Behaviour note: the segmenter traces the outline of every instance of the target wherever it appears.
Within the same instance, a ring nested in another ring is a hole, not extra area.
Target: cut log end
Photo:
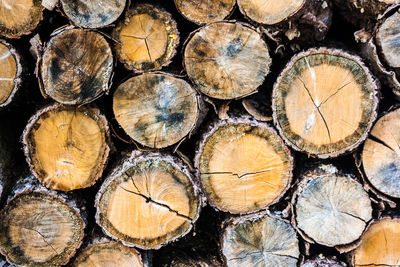
[[[187,19],[195,23],[200,25],[213,22],[220,21],[228,17],[232,12],[235,6],[236,1],[232,0],[218,0],[214,1],[202,0],[174,0],[176,6],[179,12]]]
[[[352,254],[352,266],[358,267],[365,266],[400,266],[400,219],[384,218],[371,224],[367,231],[362,236],[360,245]]]
[[[291,182],[293,161],[290,152],[273,129],[264,124],[239,119],[218,123],[211,131],[204,136],[199,148],[195,162],[203,189],[211,205],[221,210],[237,214],[242,214],[256,211],[276,202],[285,192]]]
[[[263,24],[272,25],[280,22],[290,17],[299,11],[307,0],[283,0],[279,1],[271,0],[238,0],[238,4],[240,9],[242,13],[253,21]]]
[[[67,17],[71,20],[74,25],[86,28],[97,28],[104,27],[114,22],[122,13],[124,9],[126,4],[126,0],[104,0],[100,2],[96,1],[79,0],[75,1],[61,0],[63,10]]]
[[[254,266],[277,267],[296,267],[300,255],[298,241],[296,232],[290,224],[280,219],[267,215],[251,215],[253,216],[241,217],[235,219],[228,225],[223,233],[222,240],[222,252],[227,266]]]
[[[113,103],[113,108],[115,116],[118,122],[129,136],[137,142],[145,146],[153,148],[163,148],[175,144],[185,137],[195,127],[199,114],[198,101],[196,91],[185,81],[166,74],[156,73],[147,73],[131,78],[119,86],[114,94]]]
[[[294,149],[322,158],[333,157],[355,149],[366,137],[376,116],[377,105],[378,101],[377,94],[378,88],[371,74],[358,57],[353,56],[339,50],[320,48],[301,53],[293,58],[281,74],[274,87],[273,94],[273,115],[275,123],[281,134]]]
[[[75,253],[76,249],[80,246],[83,236],[84,220],[80,217],[79,212],[65,202],[63,198],[43,192],[29,192],[18,195],[10,201],[2,212],[0,218],[0,251],[7,257],[8,261],[17,264],[27,266],[54,266],[66,264]]]
[[[398,181],[400,173],[400,164],[399,160],[400,146],[400,135],[399,131],[400,127],[400,108],[385,115],[379,119],[372,129],[370,137],[365,142],[362,154],[362,159],[363,167],[366,177],[372,186],[379,191],[391,197],[400,198],[400,185]]]
[[[396,12],[386,19],[379,27],[376,34],[376,41],[381,51],[381,54],[385,60],[388,65],[393,68],[400,68],[400,50],[399,46],[400,38],[400,31],[398,26],[400,23],[400,13]]]
[[[184,61],[186,72],[202,93],[213,98],[224,99],[233,99],[240,98],[255,93],[264,80],[269,71],[271,60],[269,54],[267,45],[264,41],[259,33],[252,28],[240,23],[226,22],[217,22],[209,24],[199,29],[192,34],[184,50]]]
[[[309,241],[332,247],[345,245],[349,245],[359,239],[372,215],[372,211],[371,202],[368,195],[364,190],[361,184],[356,181],[352,176],[339,174],[334,166],[328,165],[319,168],[305,175],[300,183],[296,192],[293,197],[293,214],[295,214],[294,221],[296,226],[305,239]]]
[[[192,183],[190,175],[179,163],[175,163],[175,159],[157,154],[153,154],[137,157],[132,156],[122,165],[122,169],[117,169],[105,182],[96,196],[96,221],[103,229],[106,234],[121,241],[128,246],[136,246],[143,249],[156,249],[188,233],[199,216],[200,200],[197,191]]]
[[[144,267],[141,257],[139,253],[136,249],[123,246],[122,244],[114,241],[110,242],[96,243],[90,246],[80,253],[72,264],[73,267],[89,267],[96,266],[105,267],[109,266],[132,267]]]
[[[108,91],[113,69],[113,57],[111,49],[104,37],[100,34],[95,32],[82,29],[67,29],[51,38],[47,46],[42,59],[41,70],[41,80],[46,94],[58,102],[65,104],[82,104],[89,103]]]
[[[42,18],[42,9],[41,0],[15,0],[11,1],[0,1],[0,36],[3,36],[7,38],[17,38],[23,35],[31,33],[38,25]]]
[[[4,41],[0,39],[0,107],[8,105],[11,101],[16,92],[19,88],[21,82],[21,78],[22,68],[19,55],[11,45]]]
[[[149,5],[139,5],[134,8],[129,10],[126,15],[124,20],[119,23],[113,34],[117,41],[115,46],[117,55],[122,63],[129,69],[138,71],[157,70],[164,66],[169,64],[171,59],[176,54],[176,48],[179,43],[179,35],[176,24],[169,13],[157,9]]]
[[[56,104],[41,110],[33,116],[24,132],[23,141],[25,148],[25,154],[32,170],[37,178],[47,187],[57,190],[68,191],[81,188],[85,188],[94,184],[97,179],[101,176],[109,152],[108,141],[108,125],[104,116],[100,114],[98,110],[85,107],[76,107],[64,106]]]

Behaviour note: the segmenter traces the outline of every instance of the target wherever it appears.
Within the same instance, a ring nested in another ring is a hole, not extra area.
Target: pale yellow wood
[[[395,219],[386,218],[376,222],[370,226],[368,230],[364,233],[361,239],[361,244],[354,252],[353,259],[355,267],[368,266],[374,267],[383,266],[400,266],[400,219]]]
[[[8,98],[12,92],[14,88],[15,84],[14,80],[17,74],[17,62],[14,56],[6,45],[0,43],[0,105],[7,101]]]
[[[304,0],[238,0],[238,4],[243,13],[252,20],[260,23],[267,24],[275,24],[280,22],[286,19],[292,15],[299,11],[306,1]]]
[[[233,9],[236,3],[235,0],[189,0],[174,0],[175,4],[177,8],[184,17],[193,22],[199,24],[204,24],[208,23],[222,20],[229,16]]]
[[[31,160],[33,168],[41,182],[48,187],[59,190],[68,191],[75,189],[84,188],[93,184],[96,179],[100,176],[109,149],[106,143],[106,129],[103,121],[93,110],[84,108],[64,107],[60,107],[49,111],[40,116],[31,128],[26,139],[28,143],[29,156]]]
[[[120,243],[112,241],[112,242],[101,243],[97,243],[91,246],[86,250],[79,254],[76,259],[71,266],[78,267],[145,267],[142,261],[139,253],[136,249],[130,248],[124,246]]]

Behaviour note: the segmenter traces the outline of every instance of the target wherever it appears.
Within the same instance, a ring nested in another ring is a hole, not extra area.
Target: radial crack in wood
[[[58,102],[65,104],[86,104],[96,99],[109,90],[109,86],[113,70],[113,57],[111,49],[105,38],[100,34],[96,32],[82,29],[66,29],[51,38],[47,45],[42,58],[41,69],[41,80],[45,94],[46,94]]]
[[[297,262],[300,255],[296,233],[292,226],[288,223],[278,218],[264,214],[257,214],[249,216],[236,218],[229,222],[224,230],[222,237],[222,253],[228,267],[235,266],[293,267],[297,266]]]
[[[75,25],[86,28],[97,28],[104,27],[112,23],[117,20],[124,10],[126,4],[126,0],[104,0],[100,1],[94,0],[76,0],[78,1],[61,0],[63,10],[66,15]]]
[[[33,192],[24,192],[19,194],[10,201],[1,213],[0,220],[0,249],[1,253],[5,255],[10,262],[25,266],[59,266],[67,263],[81,243],[83,236],[84,223],[78,212],[74,207],[69,205],[63,197],[43,191]]]
[[[86,107],[70,107],[57,104],[41,110],[32,117],[27,126],[23,134],[24,151],[32,171],[42,184],[52,189],[66,191],[88,187],[94,184],[101,175],[108,157],[109,151],[108,141],[109,137],[108,129],[108,125],[105,117],[99,113],[99,110]]]
[[[352,256],[352,265],[356,267],[367,266],[375,267],[380,266],[400,266],[400,219],[383,218],[372,223],[362,237],[360,246],[353,251]]]
[[[96,197],[96,220],[106,234],[121,241],[128,246],[134,246],[144,249],[156,249],[188,233],[199,216],[200,202],[199,196],[188,171],[175,159],[169,156],[163,156],[159,154],[146,154],[138,156],[134,153],[126,161],[109,176],[102,186]]]
[[[132,78],[126,81],[118,87],[114,94],[113,101],[113,109],[116,119],[128,135],[135,141],[145,146],[153,148],[163,148],[177,143],[190,133],[194,128],[199,117],[199,105],[196,91],[185,81],[166,74],[158,73],[146,73]]]
[[[195,23],[200,25],[213,22],[220,21],[228,17],[232,13],[235,6],[236,2],[235,0],[216,0],[212,1],[206,0],[174,0],[176,7],[181,14],[187,19]]]
[[[124,246],[120,243],[113,241],[108,242],[99,242],[89,246],[76,257],[72,264],[73,267],[107,267],[111,266],[128,267],[144,267],[140,254],[136,249]]]
[[[330,165],[325,166],[323,165],[315,170],[304,175],[293,197],[293,213],[295,214],[294,221],[297,228],[304,238],[310,242],[316,242],[323,245],[332,247],[342,245],[348,245],[359,239],[372,215],[372,211],[371,202],[368,195],[364,190],[361,184],[356,181],[352,176],[340,174],[337,169]]]
[[[184,51],[184,62],[186,71],[189,77],[203,94],[214,98],[223,99],[233,99],[240,98],[255,93],[264,80],[269,71],[271,60],[269,54],[267,45],[257,31],[245,24],[225,21],[209,24],[193,32],[190,37]]]
[[[282,72],[274,86],[273,95],[273,116],[275,124],[286,141],[295,149],[322,158],[333,157],[355,149],[367,136],[372,124],[376,117],[378,88],[373,77],[358,57],[352,56],[342,51],[323,48],[309,50],[294,57]]]
[[[379,119],[372,129],[370,137],[366,141],[362,153],[362,159],[363,167],[366,177],[372,186],[382,193],[392,197],[400,198],[400,186],[399,182],[400,174],[400,136],[399,132],[400,126],[400,108],[385,115]]]
[[[2,0],[0,3],[0,36],[3,36],[7,38],[17,38],[23,35],[31,33],[38,25],[42,18],[42,12],[43,8],[41,4],[41,0]]]
[[[272,0],[238,0],[238,5],[242,13],[249,18],[254,21],[263,24],[269,24],[267,25],[275,24],[287,19],[293,15],[301,9],[304,4],[305,4],[306,0],[282,0],[278,1]]]
[[[168,65],[176,52],[176,48],[179,43],[179,33],[175,22],[169,13],[157,9],[149,5],[142,4],[137,6],[132,9],[128,10],[124,20],[120,22],[113,32],[113,36],[117,41],[115,45],[116,54],[127,69],[138,71],[157,70],[164,66]]]
[[[22,68],[20,56],[12,46],[3,40],[0,39],[0,108],[9,104],[12,100],[15,94],[20,87],[21,81]]]
[[[290,183],[292,175],[293,160],[289,151],[274,130],[265,124],[254,122],[244,119],[231,120],[218,123],[212,127],[211,131],[205,134],[199,146],[195,161],[199,179],[202,185],[203,190],[211,205],[221,210],[237,214],[242,214],[256,211],[264,208],[276,202],[284,194]]]

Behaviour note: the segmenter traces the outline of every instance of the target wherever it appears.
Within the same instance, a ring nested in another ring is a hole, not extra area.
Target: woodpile
[[[172,1],[148,0],[137,1],[121,0],[2,0],[0,4],[0,266],[52,266],[193,267],[244,266],[292,267],[400,266],[400,26],[400,2],[396,0],[176,0]]]

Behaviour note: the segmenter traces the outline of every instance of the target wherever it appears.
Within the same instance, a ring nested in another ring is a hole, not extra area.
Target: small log
[[[302,47],[312,45],[317,41],[322,41],[325,37],[330,27],[332,20],[332,13],[330,1],[322,0],[284,0],[280,1],[268,0],[238,0],[238,5],[240,10],[248,20],[257,25],[261,24],[261,28],[265,30],[266,34],[281,47],[285,48],[287,47],[294,51],[298,50]]]
[[[342,245],[343,249],[350,250],[354,242],[359,239],[364,230],[371,219],[372,213],[371,201],[367,193],[359,182],[351,175],[341,173],[333,165],[322,165],[312,171],[306,173],[302,176],[301,181],[298,185],[292,199],[293,224],[306,241],[332,247],[338,247]]]
[[[9,104],[12,100],[15,94],[19,88],[21,84],[21,80],[22,68],[20,56],[14,48],[10,44],[5,41],[0,39],[0,108],[5,106]]]
[[[105,117],[100,114],[99,110],[87,107],[64,106],[59,104],[56,104],[39,110],[30,120],[24,131],[23,138],[24,150],[27,161],[33,173],[40,181],[45,186],[55,190],[69,191],[71,190],[88,187],[94,184],[101,175],[108,157],[109,151],[108,141],[109,137],[108,125]]]
[[[400,40],[400,30],[397,28],[400,23],[400,15],[397,11],[394,14],[385,19],[381,25],[377,28],[376,35],[376,40],[377,44],[380,49],[382,57],[389,66],[389,67],[399,71],[400,65],[400,48],[398,47],[398,43]]]
[[[113,57],[111,49],[105,38],[97,32],[81,29],[68,28],[54,33],[53,36],[47,44],[40,65],[40,75],[39,80],[45,95],[49,96],[58,102],[65,104],[86,104],[96,99],[109,90],[113,68]]]
[[[261,213],[232,219],[227,223],[222,235],[221,248],[223,257],[227,266],[254,266],[277,267],[296,267],[300,256],[298,240],[296,232],[289,223],[281,219],[268,214]]]
[[[234,9],[236,2],[235,0],[216,0],[212,1],[204,0],[174,0],[176,7],[181,14],[187,19],[199,25],[201,25],[209,23],[223,20],[230,16]]]
[[[23,35],[30,34],[38,25],[42,18],[42,14],[43,8],[41,4],[42,0],[13,0],[11,1],[0,1],[0,36],[8,38],[18,38]]]
[[[32,175],[22,181],[16,188],[10,197],[6,206],[0,214],[0,251],[7,259],[11,263],[26,266],[56,266],[66,264],[73,256],[81,244],[83,239],[85,224],[85,217],[80,211],[77,203],[71,197],[47,189],[41,186]]]
[[[321,254],[316,257],[307,260],[300,265],[300,267],[347,267],[347,265],[343,262],[338,261],[334,258],[326,257],[325,256]]]
[[[243,214],[261,210],[278,201],[288,188],[292,177],[293,159],[289,150],[275,131],[269,125],[242,118],[216,122],[202,138],[198,147],[195,162],[198,178],[201,183],[203,191],[211,206],[234,214]]]
[[[199,215],[201,203],[197,188],[192,181],[192,176],[184,165],[177,159],[170,156],[152,153],[148,154],[141,154],[134,151],[105,181],[96,196],[95,207],[97,208],[96,221],[101,227],[105,234],[120,241],[125,245],[130,247],[134,246],[144,249],[156,249],[187,234],[192,228]]]
[[[186,71],[189,77],[201,92],[208,96],[219,99],[237,99],[257,92],[257,88],[262,84],[266,76],[269,72],[271,61],[267,45],[262,38],[261,34],[247,24],[230,21],[223,21],[209,24],[193,32],[188,39],[184,52],[184,63]]]
[[[359,58],[339,50],[324,48],[307,50],[293,57],[280,75],[273,88],[273,119],[281,135],[292,148],[320,158],[334,157],[353,150],[365,139],[377,115],[378,97],[378,87],[372,75]]]
[[[76,267],[89,267],[93,266],[102,267],[114,266],[127,267],[144,267],[140,254],[136,249],[124,246],[120,243],[113,241],[95,240],[81,252],[77,255],[76,259],[72,262],[71,266]]]
[[[272,116],[271,101],[270,94],[268,94],[263,91],[259,91],[259,92],[243,99],[242,101],[242,105],[247,112],[257,120],[262,121],[270,121],[272,120]]]
[[[370,136],[366,141],[362,153],[362,163],[363,169],[370,184],[381,193],[382,193],[391,197],[400,198],[400,184],[398,184],[400,164],[398,156],[400,149],[399,145],[400,141],[400,135],[399,131],[400,127],[400,109],[397,109],[386,114],[379,119],[372,129]]]
[[[104,0],[100,2],[96,1],[81,0],[73,1],[65,0],[61,0],[62,9],[64,13],[71,22],[75,25],[79,27],[88,28],[99,28],[107,26],[117,20],[124,10],[126,4],[126,0]]]
[[[127,69],[137,71],[158,70],[170,63],[172,58],[176,52],[176,48],[179,43],[179,33],[175,22],[169,13],[160,10],[150,5],[143,4],[137,6],[132,9],[128,10],[124,20],[120,22],[113,32],[113,36],[117,41],[115,44],[116,53],[119,59]]]
[[[113,97],[113,110],[117,121],[131,138],[142,145],[153,148],[162,148],[167,147],[179,142],[193,130],[199,118],[199,103],[198,96],[195,90],[185,81],[167,74],[159,73],[146,73],[129,79],[120,85],[116,90]]]
[[[396,218],[393,219],[385,216],[384,218],[374,221],[369,227],[362,237],[360,246],[353,251],[350,258],[352,266],[358,267],[365,266],[377,267],[380,266],[400,266],[400,219]]]

